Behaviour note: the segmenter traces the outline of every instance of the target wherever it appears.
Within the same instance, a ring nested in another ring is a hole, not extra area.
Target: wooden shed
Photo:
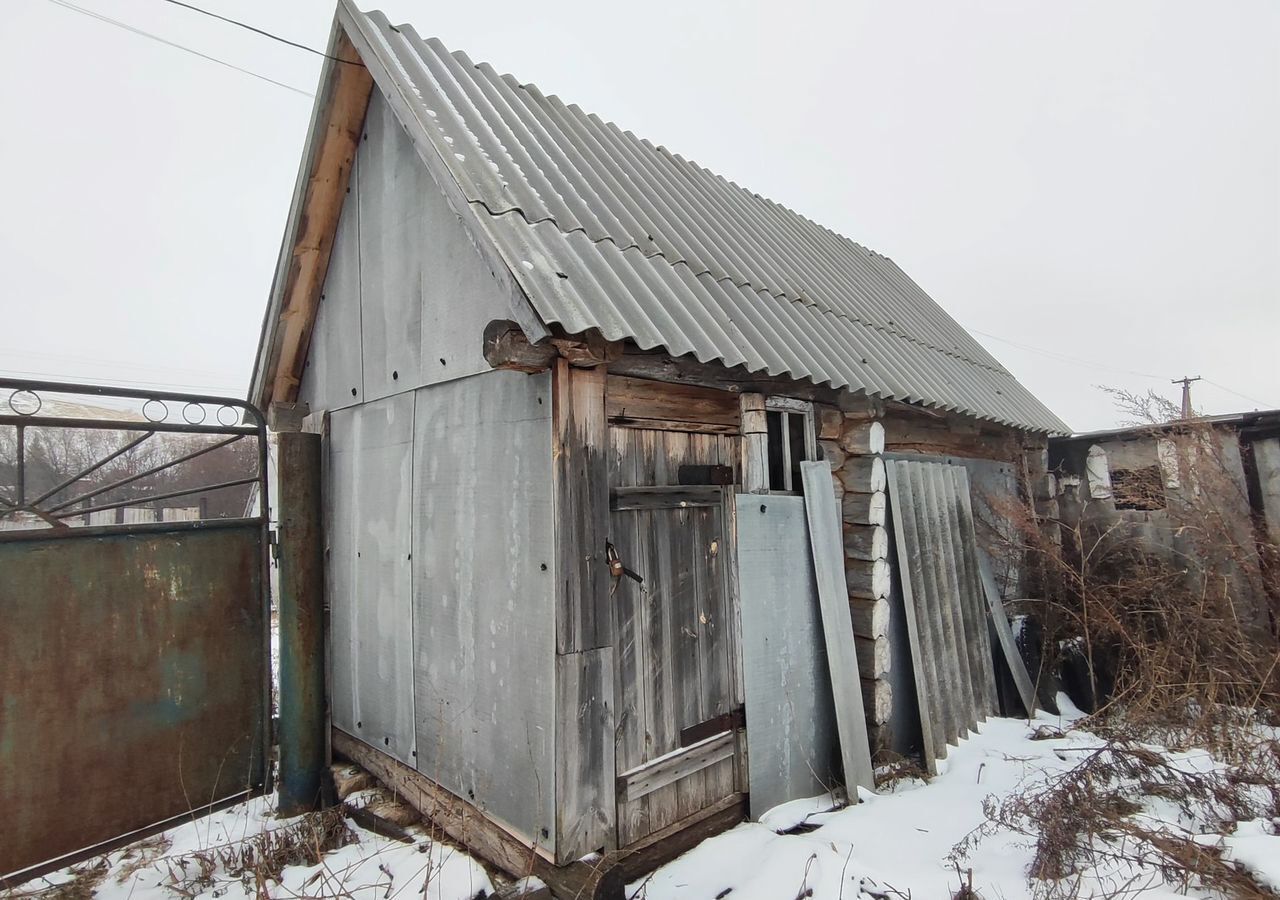
[[[885,454],[959,460],[1012,491],[1026,469],[1043,472],[1046,434],[1068,430],[892,261],[593,115],[340,0],[257,356],[251,397],[264,407],[295,408],[325,437],[326,584],[331,640],[330,702],[335,747],[391,780],[483,856],[509,870],[579,871],[590,853],[651,862],[689,835],[729,826],[765,796],[766,763],[803,776],[774,795],[840,779],[819,685],[825,672],[804,521],[801,463],[825,459],[843,522],[844,567],[872,749],[911,749],[910,729],[893,729],[893,677],[910,674],[910,659],[893,650],[891,539],[886,529]]]

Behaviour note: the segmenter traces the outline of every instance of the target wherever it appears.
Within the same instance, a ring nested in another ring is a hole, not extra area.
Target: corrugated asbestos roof
[[[631,338],[642,348],[665,347],[669,352],[891,398],[953,410],[1036,431],[1067,432],[1067,428],[890,260],[641,138],[445,47],[437,40],[423,40],[408,26],[392,26],[380,12],[360,13],[346,3],[357,33],[351,35],[383,92],[398,91],[418,121],[408,130],[415,141],[427,140],[477,213],[479,220],[541,318],[574,334],[594,327],[610,340]]]

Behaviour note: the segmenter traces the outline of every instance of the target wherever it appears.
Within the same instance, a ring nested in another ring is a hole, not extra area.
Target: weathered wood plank
[[[748,493],[767,493],[769,486],[768,470],[767,427],[764,396],[757,393],[746,393],[741,396],[741,427],[742,433],[741,456],[741,468],[744,491]]]
[[[744,819],[746,814],[746,797],[740,793],[733,793],[716,803],[685,819],[674,822],[617,853],[615,862],[610,859],[625,882],[632,882],[696,846],[704,840],[728,829]]]
[[[675,738],[678,743],[680,732],[709,718],[701,708],[701,684],[700,651],[697,631],[700,602],[694,570],[693,521],[703,510],[676,509],[661,514],[657,547],[660,556],[670,567],[660,567],[665,581],[670,587],[667,626],[667,645],[671,655],[668,660],[672,675],[672,696],[675,706]]]
[[[617,678],[615,682],[616,750],[616,766],[619,771],[627,771],[641,765],[645,715],[645,694],[641,689],[641,674],[648,666],[643,637],[645,607],[641,598],[641,585],[629,578],[621,577],[616,580],[613,596],[615,611],[615,660],[617,667]],[[631,566],[643,566],[635,528],[641,513],[628,512],[611,516],[611,535],[619,557]]]
[[[310,164],[310,170],[298,212],[298,230],[287,269],[280,307],[279,322],[264,372],[264,395],[255,399],[261,408],[273,401],[295,400],[337,228],[373,81],[346,33],[339,33],[332,55],[343,61],[334,67],[333,75],[322,96],[323,109],[318,115],[315,126],[324,130]]]
[[[616,847],[614,776],[616,770],[614,738],[614,647],[605,647],[556,656],[557,719],[555,729],[556,751],[556,861],[562,864],[594,852],[611,850]]]
[[[606,397],[607,414],[612,424],[639,427],[662,427],[642,425],[644,420],[702,426],[718,426],[728,433],[737,433],[740,423],[739,396],[733,393],[687,384],[670,383],[611,374],[607,380]]]
[[[611,418],[610,423],[611,427],[655,430],[694,434],[710,434],[737,435],[740,430],[735,426],[716,424],[706,424],[674,420],[651,419]]]
[[[607,428],[604,412],[605,369],[576,368],[560,358],[552,370],[553,449],[556,515],[556,566],[558,594],[557,651],[563,653],[612,646],[610,584],[605,545],[609,519]]]
[[[733,687],[730,669],[730,629],[729,606],[724,576],[725,536],[722,505],[699,510],[694,519],[696,527],[693,534],[695,589],[701,601],[695,620],[700,668],[701,708],[704,721],[728,713],[733,706]]]
[[[733,756],[736,750],[736,737],[733,731],[726,731],[617,775],[617,786],[619,799],[625,802],[631,802],[658,789]]]
[[[823,462],[802,462],[800,467],[805,490],[806,516],[809,528],[827,657],[835,703],[837,728],[839,735],[846,782],[871,790],[875,789],[862,695],[858,688],[856,651],[848,603],[848,591],[844,577],[844,558],[839,515],[833,495],[827,489],[830,478],[829,468]],[[849,790],[850,800],[856,799],[857,791]]]
[[[671,357],[669,353],[660,348],[650,351],[627,347],[621,357],[608,363],[611,373],[672,383],[698,385],[738,393],[754,393],[793,397],[836,405],[847,392],[782,375],[771,376],[761,372],[749,372],[742,366],[728,368],[718,363],[701,363],[690,357]]]
[[[722,493],[720,487],[710,486],[687,486],[665,485],[649,487],[648,486],[615,488],[610,493],[610,506],[613,511],[707,507],[719,507],[722,501]]]

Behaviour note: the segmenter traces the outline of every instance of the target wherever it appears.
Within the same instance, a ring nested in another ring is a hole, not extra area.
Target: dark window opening
[[[805,413],[769,409],[766,413],[767,437],[768,488],[772,491],[803,493],[803,484],[799,464],[810,459]]]
[[[770,411],[765,413],[768,433],[767,445],[768,467],[768,481],[770,490],[786,490],[783,485],[787,468],[784,457],[783,434],[783,419],[786,414],[781,412]]]
[[[1158,465],[1132,469],[1113,469],[1110,473],[1111,485],[1116,509],[1150,510],[1161,510],[1165,508],[1164,480]]]

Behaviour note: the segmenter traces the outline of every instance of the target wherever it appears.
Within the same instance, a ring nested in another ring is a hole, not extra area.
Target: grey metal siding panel
[[[807,528],[804,498],[794,496],[736,495],[739,578],[751,812],[754,819],[781,802],[823,793],[836,781],[838,748],[834,707]]]
[[[554,685],[555,640],[550,377],[498,371],[417,390],[413,478],[413,589],[418,769],[539,846],[554,850]]]
[[[375,399],[419,385],[422,364],[420,333],[423,313],[421,251],[426,242],[423,214],[425,197],[435,189],[428,174],[407,144],[401,126],[376,93],[370,102],[364,125],[364,138],[357,153],[362,163],[358,169],[361,277],[361,338],[367,399]]]
[[[455,179],[494,245],[542,318],[574,333],[595,327],[611,339],[633,338],[638,344],[748,368],[945,408],[1028,429],[1061,432],[1067,428],[890,260],[611,124],[446,49],[437,40],[423,41],[409,26],[392,27],[380,13],[363,14],[345,2],[340,11],[355,32],[352,36],[383,91],[396,91],[418,112],[409,132],[444,174]]]
[[[297,399],[309,403],[312,409],[334,410],[361,403],[364,399],[360,334],[360,276],[358,202],[358,176],[353,172],[350,192],[345,199],[338,223],[329,265],[313,330],[307,361]]]
[[[1280,438],[1270,438],[1253,441],[1253,447],[1263,501],[1265,518],[1269,536],[1272,541],[1280,545]]]
[[[344,203],[299,396],[315,409],[339,409],[420,387],[490,371],[481,346],[484,329],[491,321],[511,318],[510,306],[490,268],[484,262],[458,216],[435,185],[384,98],[376,93],[371,99],[351,183],[351,192]]]
[[[414,406],[412,394],[403,394],[333,413],[330,424],[330,557],[327,574],[331,626],[333,722],[336,726],[412,766],[415,748],[410,563],[411,509],[409,495]]]

